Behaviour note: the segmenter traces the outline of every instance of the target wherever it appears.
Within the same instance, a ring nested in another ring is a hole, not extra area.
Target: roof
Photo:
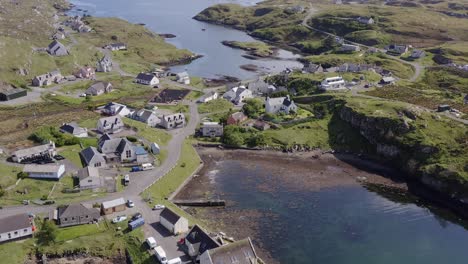
[[[114,43],[110,44],[110,46],[115,47],[119,47],[126,46],[126,44],[122,43]]]
[[[78,171],[77,176],[80,180],[84,179],[88,177],[99,177],[99,172],[98,168],[94,167],[88,167],[90,166],[83,168]]]
[[[13,87],[13,86],[4,83],[0,83],[0,93],[7,95],[10,95],[18,93],[25,91],[25,89]]]
[[[60,168],[64,167],[64,165],[62,164],[47,164],[43,165],[35,164],[28,164],[24,166],[23,171],[23,172],[30,173],[56,173],[58,172]]]
[[[231,115],[230,117],[238,121],[243,119],[247,117],[241,112],[237,112],[232,114]]]
[[[155,115],[154,111],[153,111],[146,109],[142,109],[138,111],[134,114],[141,120],[145,122],[147,122],[152,115]]]
[[[191,244],[195,244],[200,243],[199,249],[199,253],[201,254],[208,250],[216,248],[220,246],[220,244],[214,239],[205,231],[200,227],[197,225],[195,225],[186,236],[185,239],[187,241]]]
[[[43,145],[35,146],[30,148],[22,149],[18,150],[14,152],[13,153],[14,156],[27,156],[39,153],[48,151],[50,147],[50,145],[49,144],[45,144]]]
[[[144,147],[140,146],[136,146],[135,149],[135,154],[138,155],[144,155],[148,154],[146,150],[145,151]]]
[[[125,205],[126,202],[125,202],[124,198],[117,198],[119,199],[110,200],[112,201],[107,201],[102,203],[102,206],[104,209],[111,208],[122,205]]]
[[[150,81],[154,79],[155,78],[156,78],[153,74],[149,73],[139,73],[136,78],[137,79],[141,80]]]
[[[107,87],[112,87],[112,84],[109,82],[97,82],[89,87],[86,91],[86,92],[99,91],[105,91]]]
[[[72,217],[79,216],[88,215],[95,212],[90,209],[81,204],[71,204],[71,205],[59,207],[57,208],[58,212],[58,216],[59,218],[66,217]]]
[[[86,129],[82,128],[83,127],[78,126],[78,124],[74,122],[70,123],[66,123],[61,126],[60,129],[61,130],[68,133],[73,134],[78,134],[82,133],[87,132]]]
[[[218,263],[229,264],[233,263],[240,264],[248,264],[257,263],[252,260],[257,260],[258,258],[250,238],[245,238],[247,239],[242,240],[226,245],[212,249],[208,251],[213,264],[214,263]]]
[[[172,224],[174,224],[178,222],[181,217],[170,209],[166,207],[160,214],[160,218],[161,217],[165,219]]]
[[[16,230],[24,229],[30,227],[31,227],[30,217],[26,214],[17,214],[19,215],[15,215],[3,218],[0,219],[0,233],[4,233]]]
[[[152,143],[151,144],[152,149],[154,147],[158,149],[160,148],[158,144],[154,142]]]
[[[85,149],[83,149],[80,153],[80,154],[84,160],[86,164],[89,164],[94,157],[97,156],[101,157],[103,159],[102,155],[97,150],[95,147],[89,147]]]
[[[185,78],[189,77],[189,74],[185,71],[183,72],[181,72],[176,74],[178,78]]]
[[[120,116],[116,115],[117,116],[104,117],[99,119],[98,122],[99,124],[100,122],[103,126],[107,126],[107,125],[112,123],[117,124],[123,125]]]
[[[391,77],[384,77],[381,79],[385,82],[391,82],[395,81],[395,78]]]

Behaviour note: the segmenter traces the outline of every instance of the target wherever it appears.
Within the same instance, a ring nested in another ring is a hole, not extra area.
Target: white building
[[[189,230],[188,225],[188,220],[185,218],[177,214],[170,209],[169,208],[165,208],[160,214],[160,224],[162,225],[169,231],[173,234],[176,235],[186,232]]]
[[[142,122],[146,124],[151,127],[156,127],[161,121],[159,117],[157,117],[156,113],[153,111],[146,109],[141,109],[141,110],[134,112],[131,116],[132,119]]]
[[[112,116],[117,115],[123,117],[129,116],[129,115],[133,113],[133,110],[129,108],[125,105],[113,102],[106,104],[105,106],[101,108],[103,114],[109,115]]]
[[[0,221],[0,243],[3,242],[32,236],[33,232],[33,220],[26,214],[20,214],[1,218]]]
[[[210,92],[206,94],[197,101],[200,103],[206,103],[210,101],[218,99],[219,95],[217,92],[213,91],[211,92]]]
[[[188,73],[186,72],[180,72],[182,73],[178,73],[176,74],[177,80],[177,82],[187,85],[191,84],[190,83],[190,78]]]
[[[49,179],[59,180],[65,173],[65,165],[61,164],[47,164],[43,165],[33,164],[28,164],[23,168],[23,172],[27,173],[30,178]]]
[[[31,148],[16,150],[18,151],[13,152],[12,156],[11,156],[13,161],[19,163],[27,159],[32,159],[42,157],[53,158],[56,154],[55,142],[50,142],[47,144],[31,147]]]
[[[136,78],[135,81],[136,83],[146,85],[154,86],[158,84],[159,84],[159,80],[156,76],[151,73],[139,73]]]
[[[341,90],[346,89],[345,84],[345,82],[342,77],[338,76],[337,77],[333,77],[327,78],[324,80],[322,82],[320,87],[324,90]]]
[[[341,51],[346,52],[357,52],[361,50],[359,46],[357,45],[347,44],[343,44],[340,48]]]
[[[100,176],[99,169],[95,167],[87,167],[80,169],[77,174],[77,177],[79,181],[79,186],[81,190],[92,189],[102,188],[104,185],[104,178]]]
[[[200,264],[214,264],[225,263],[248,264],[254,264],[259,263],[259,258],[256,253],[255,249],[252,242],[249,237],[245,239],[241,240],[228,244],[205,251],[200,257]]]
[[[223,135],[223,126],[220,124],[216,122],[203,122],[201,128],[201,132],[204,137],[219,137]]]
[[[178,113],[174,114],[168,115],[163,115],[163,116],[159,125],[164,128],[166,129],[170,129],[181,128],[185,126],[185,117],[183,113]]]
[[[77,123],[73,122],[69,123],[65,123],[60,127],[60,131],[63,133],[68,133],[74,136],[79,138],[83,138],[88,137],[88,132],[86,128],[84,128],[80,127]]]
[[[236,104],[239,104],[247,99],[252,98],[253,98],[253,94],[252,91],[251,91],[244,86],[238,86],[240,87],[235,87],[226,92],[223,96],[223,98],[232,102]]]
[[[98,120],[97,125],[97,130],[101,133],[103,134],[107,133],[111,134],[118,133],[122,131],[124,127],[124,124],[120,117],[121,116],[116,115],[118,116],[105,117]]]
[[[293,100],[290,99],[289,95],[286,97],[272,98],[268,97],[266,98],[265,105],[265,109],[266,113],[276,114],[277,113],[281,113],[288,114],[291,112],[297,112],[297,107]]]

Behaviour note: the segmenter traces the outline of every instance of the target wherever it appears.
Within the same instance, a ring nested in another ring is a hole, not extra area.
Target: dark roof
[[[154,78],[156,77],[152,74],[148,73],[139,73],[136,78],[137,79],[141,80],[150,81]]]
[[[1,93],[8,96],[9,95],[10,95],[23,92],[25,91],[25,89],[13,87],[13,86],[6,84],[4,84],[0,83],[0,93]]]
[[[75,217],[89,215],[95,213],[96,210],[94,211],[91,209],[86,208],[84,205],[80,204],[73,204],[66,206],[58,207],[58,216],[59,218],[66,217]]]
[[[162,91],[152,99],[153,102],[158,103],[168,103],[181,100],[185,98],[190,92],[190,90],[182,89],[183,90],[169,89],[165,89]]]
[[[220,246],[221,245],[201,228],[197,225],[195,225],[190,231],[185,238],[188,241],[192,244],[195,244],[200,243],[199,250],[199,254],[203,254],[206,250],[208,250],[216,248]]]
[[[48,47],[49,50],[56,46],[56,45],[60,43],[61,45],[61,43],[56,40],[55,40],[51,42]]]
[[[222,263],[251,264],[255,262],[258,258],[250,238],[245,238],[247,239],[242,240],[210,250],[208,251],[213,264],[214,263]]]
[[[127,145],[132,146],[132,143],[125,138],[122,138],[120,141],[120,142],[116,150],[118,151],[116,152],[123,153],[124,150]]]
[[[19,214],[0,219],[0,233],[4,233],[16,230],[27,228],[31,226],[30,217],[26,214]]]
[[[287,107],[289,107],[292,103],[293,102],[289,97],[289,96],[285,98],[283,102],[283,105]]]
[[[84,160],[86,164],[90,164],[89,163],[93,158],[96,155],[101,155],[97,150],[95,147],[89,147],[85,149],[83,149],[80,153],[80,154]]]
[[[177,214],[168,208],[167,207],[160,213],[160,217],[161,217],[165,219],[172,224],[174,224],[178,222],[178,221],[181,217]]]

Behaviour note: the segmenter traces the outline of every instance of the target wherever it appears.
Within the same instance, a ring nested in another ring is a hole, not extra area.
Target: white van
[[[167,262],[167,264],[182,264],[182,262],[180,258],[178,257],[173,259],[172,259]]]
[[[127,186],[128,186],[130,182],[130,178],[128,174],[124,176],[124,185]]]
[[[157,245],[156,241],[154,237],[148,237],[146,240],[146,242],[148,245],[150,249],[152,249],[156,247]]]
[[[145,163],[141,165],[141,167],[143,171],[150,170],[154,169],[154,166],[150,163]]]
[[[158,260],[161,264],[167,264],[168,262],[165,251],[164,250],[161,246],[157,246],[155,249],[155,255]]]

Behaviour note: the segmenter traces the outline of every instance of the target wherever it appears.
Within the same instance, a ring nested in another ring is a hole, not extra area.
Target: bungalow
[[[108,117],[100,118],[97,123],[97,131],[103,134],[107,133],[112,134],[121,132],[124,128],[124,124],[119,115],[115,115],[117,116],[112,116]]]
[[[218,92],[213,91],[211,92],[210,92],[201,97],[198,101],[200,103],[206,103],[210,101],[218,99],[219,95]]]
[[[104,47],[108,49],[110,50],[113,51],[127,50],[127,45],[123,43],[111,43],[113,44],[109,44]]]
[[[297,112],[297,107],[294,102],[294,101],[290,99],[289,95],[285,97],[272,98],[268,97],[267,96],[265,103],[265,109],[266,113],[276,114],[277,113],[281,113],[288,114],[291,112]]]
[[[156,154],[154,155],[160,154],[160,148],[158,144],[153,142],[153,144],[152,142],[150,146],[151,152],[151,153]]]
[[[187,85],[191,84],[190,83],[190,78],[188,73],[186,72],[176,73],[177,82]]]
[[[102,107],[101,109],[103,114],[111,116],[117,115],[123,117],[125,117],[133,113],[131,112],[134,112],[125,105],[113,102],[111,102]]]
[[[19,214],[0,218],[0,242],[3,242],[32,236],[35,229],[34,225],[33,220],[28,214],[24,213],[25,214]]]
[[[56,40],[55,40],[49,44],[46,50],[47,50],[48,53],[53,56],[64,56],[69,55],[69,51],[68,50],[63,44]]]
[[[394,44],[392,44],[384,48],[386,49],[388,54],[395,55],[402,55],[408,52],[408,46],[406,45]]]
[[[153,161],[151,161],[149,156],[148,153],[143,146],[136,146],[135,145],[134,150],[136,157],[136,162],[139,164],[150,163]]]
[[[164,128],[167,129],[171,129],[180,128],[185,126],[185,117],[183,113],[176,113],[178,114],[167,115],[163,115],[163,116],[159,125]]]
[[[151,73],[139,73],[136,78],[135,81],[136,83],[146,85],[154,86],[158,84],[159,84],[159,80],[156,76]]]
[[[10,85],[0,83],[0,101],[7,101],[15,99],[26,96],[27,95],[27,91],[24,89],[20,88],[16,88]]]
[[[87,66],[84,66],[76,71],[74,75],[75,77],[85,79],[95,79],[95,69],[91,67]]]
[[[108,72],[112,71],[113,62],[112,61],[110,57],[106,56],[105,56],[99,60],[98,61],[96,65],[96,71],[99,72]]]
[[[162,121],[156,116],[155,112],[147,109],[141,109],[141,110],[134,112],[131,117],[133,119],[144,123],[151,127],[155,127]]]
[[[346,89],[345,84],[345,82],[342,77],[338,76],[334,77],[326,78],[327,79],[323,80],[320,86],[320,89],[329,91],[330,90],[341,90]]]
[[[47,164],[43,165],[33,164],[28,164],[24,166],[23,171],[25,173],[29,175],[27,176],[31,178],[46,179],[50,179],[59,180],[65,173],[65,165],[61,164]]]
[[[104,178],[100,176],[99,169],[95,167],[88,166],[79,170],[76,176],[77,180],[78,178],[80,190],[95,189],[101,188],[104,187]]]
[[[207,232],[197,225],[195,225],[189,232],[185,237],[185,244],[187,249],[187,253],[190,257],[195,258],[200,255],[204,253],[205,251],[217,248],[221,246],[221,244],[211,237]]]
[[[316,64],[310,63],[309,64],[303,67],[302,71],[305,73],[321,73],[323,72],[323,68],[320,64]]]
[[[80,156],[85,166],[98,168],[107,166],[106,161],[103,155],[94,147],[89,147],[84,149],[80,152]]]
[[[388,77],[384,77],[380,80],[379,84],[383,85],[387,85],[394,84],[396,80],[395,79],[395,78],[390,76]]]
[[[173,234],[176,235],[183,233],[188,231],[188,220],[185,218],[177,214],[170,209],[166,207],[160,214],[160,224]]]
[[[14,152],[13,153],[11,157],[14,162],[16,162],[20,163],[24,161],[29,159],[40,158],[51,158],[55,156],[56,154],[55,142],[50,142],[47,144],[45,144],[24,149],[21,149]]]
[[[100,216],[98,209],[92,208],[91,209],[86,207],[82,204],[72,204],[70,205],[60,206],[52,212],[58,226],[63,227],[78,225],[89,224],[99,220]]]
[[[98,149],[104,156],[104,157],[108,163],[113,161],[122,162],[132,162],[137,159],[135,151],[135,147],[128,139],[124,138],[113,138],[106,134],[99,139],[98,145]]]
[[[237,112],[230,115],[227,120],[227,124],[230,125],[238,125],[243,122],[247,120],[248,119],[246,115],[245,115],[241,112]]]
[[[253,94],[251,90],[248,89],[244,86],[238,86],[240,87],[235,87],[230,90],[223,95],[223,98],[234,103],[235,104],[239,104],[245,100],[251,98],[253,98]]]
[[[201,128],[201,132],[203,137],[219,137],[223,135],[223,126],[220,124],[216,122],[203,122]]]
[[[104,215],[113,214],[111,213],[120,212],[126,210],[126,203],[124,198],[119,198],[109,201],[103,202],[101,206],[101,213]]]
[[[259,263],[259,258],[256,252],[252,242],[249,237],[248,238],[208,250],[203,253],[200,257],[200,264],[212,264],[225,263],[248,264]]]
[[[35,76],[32,81],[32,85],[35,86],[47,86],[52,84],[53,83],[58,83],[62,81],[63,80],[63,76],[61,74],[59,70],[57,70],[41,75]]]
[[[373,22],[375,22],[373,18],[369,17],[359,17],[355,20],[358,22],[362,24],[370,25],[375,23]]]
[[[348,44],[344,44],[340,47],[340,51],[345,52],[357,52],[361,50],[359,46],[357,45]]]
[[[63,133],[68,133],[74,136],[79,138],[83,138],[88,137],[88,132],[86,128],[81,128],[83,127],[78,126],[78,124],[74,122],[70,123],[65,123],[60,127],[60,131]]]
[[[86,91],[86,95],[95,96],[97,96],[102,95],[102,94],[111,92],[113,89],[113,87],[111,83],[109,82],[97,82],[90,86]]]
[[[414,59],[418,59],[424,57],[425,55],[425,51],[417,49],[415,49],[412,51],[412,55],[411,53],[410,58]]]

